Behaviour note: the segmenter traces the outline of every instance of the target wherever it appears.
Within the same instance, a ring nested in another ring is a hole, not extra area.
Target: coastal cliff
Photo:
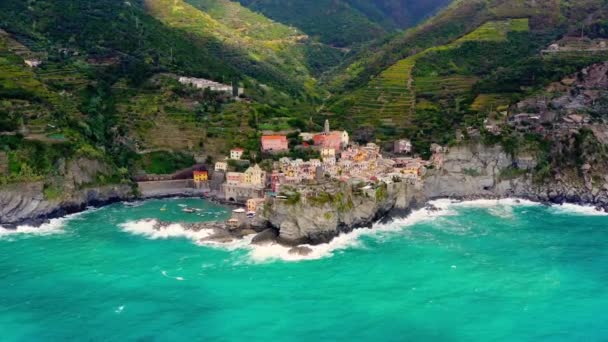
[[[276,199],[264,208],[262,217],[276,232],[278,242],[289,245],[326,243],[339,234],[358,228],[367,227],[388,216],[399,216],[424,205],[429,200],[443,198],[462,200],[478,198],[504,198],[508,197],[523,198],[545,203],[572,203],[595,206],[604,210],[608,209],[608,184],[606,179],[591,176],[585,164],[578,173],[566,167],[554,170],[550,177],[539,180],[537,176],[538,157],[530,153],[522,152],[513,155],[505,152],[501,145],[487,146],[477,142],[453,147],[443,156],[442,168],[430,169],[418,184],[399,182],[368,189],[358,189],[356,185],[344,183],[320,190],[314,190],[312,195],[304,196],[297,201]]]
[[[97,205],[134,198],[133,190],[130,184],[106,184],[102,182],[110,172],[110,168],[102,162],[85,158],[82,158],[58,165],[58,176],[54,179],[43,182],[20,183],[3,186],[0,190],[0,225],[7,227],[23,224],[39,224],[50,218],[57,217],[80,211],[91,205]]]
[[[289,200],[274,199],[265,207],[261,216],[272,228],[277,230],[279,242],[289,245],[296,245],[305,243],[318,244],[327,242],[342,233],[349,232],[357,228],[370,227],[394,210],[406,210],[420,201],[419,192],[414,185],[402,182],[383,184],[373,188],[351,183],[332,183],[303,196],[299,200],[287,199]]]

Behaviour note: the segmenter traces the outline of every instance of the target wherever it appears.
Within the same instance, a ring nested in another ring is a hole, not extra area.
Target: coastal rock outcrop
[[[135,196],[132,187],[128,184],[95,185],[98,175],[103,175],[109,169],[100,161],[81,158],[67,163],[60,163],[57,167],[60,174],[65,175],[53,181],[54,189],[49,189],[47,184],[42,182],[22,183],[3,186],[0,190],[0,225],[8,227],[20,224],[39,224],[50,218],[57,217],[84,210],[87,206],[94,206],[119,201],[131,199]]]
[[[394,209],[408,209],[416,199],[417,191],[413,185],[399,182],[373,188],[364,187],[354,184],[334,184],[332,188],[315,189],[301,196],[299,201],[279,199],[274,199],[269,207],[262,215],[279,232],[278,241],[283,244],[290,245],[296,245],[308,243],[317,244],[328,242],[341,233],[349,232],[357,228],[370,227]]]

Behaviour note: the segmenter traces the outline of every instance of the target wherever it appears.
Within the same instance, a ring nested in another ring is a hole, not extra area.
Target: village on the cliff
[[[304,132],[299,134],[299,139],[305,148],[317,151],[320,158],[307,160],[282,157],[263,167],[244,158],[245,150],[241,148],[233,148],[225,159],[216,162],[213,168],[197,167],[192,173],[192,177],[189,181],[195,193],[205,197],[244,206],[235,210],[227,226],[238,227],[246,220],[255,216],[268,200],[287,200],[285,193],[296,191],[303,199],[315,195],[319,185],[340,182],[371,188],[396,182],[404,182],[418,187],[422,187],[422,179],[428,168],[441,169],[446,148],[436,144],[431,145],[432,158],[428,161],[412,154],[412,145],[409,139],[401,139],[394,142],[390,158],[382,155],[380,147],[373,143],[361,145],[350,141],[348,131],[331,131],[329,121],[325,121],[323,132]],[[275,134],[261,136],[261,154],[266,155],[283,155],[290,152],[288,136]],[[141,182],[140,188],[146,187],[145,182]],[[238,173],[238,169],[245,170]]]

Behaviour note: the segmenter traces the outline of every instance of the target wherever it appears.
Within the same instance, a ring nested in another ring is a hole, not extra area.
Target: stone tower
[[[324,134],[328,135],[330,132],[330,127],[329,120],[327,119],[325,120],[324,129]]]

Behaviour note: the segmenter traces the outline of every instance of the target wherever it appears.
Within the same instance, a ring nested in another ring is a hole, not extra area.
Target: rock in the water
[[[290,249],[288,252],[291,255],[307,256],[309,255],[314,251],[310,248],[305,246],[298,246]]]
[[[275,242],[278,236],[278,232],[274,229],[267,229],[257,234],[252,240],[251,244],[261,245],[270,243]]]
[[[256,231],[251,229],[244,229],[239,231],[238,230],[237,235],[240,237],[242,237],[250,235],[256,234]]]
[[[221,229],[214,229],[214,233],[211,236],[201,239],[201,242],[206,242],[225,243],[229,243],[234,241],[235,237],[230,234],[227,230]]]

